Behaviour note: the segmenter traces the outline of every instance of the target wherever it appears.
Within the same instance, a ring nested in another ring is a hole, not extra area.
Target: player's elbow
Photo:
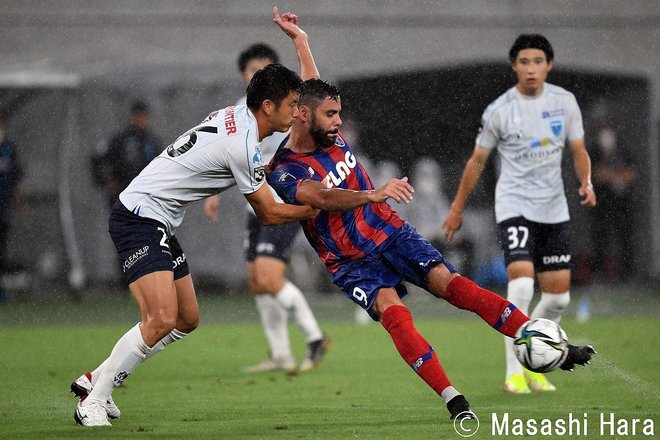
[[[346,209],[338,199],[335,192],[330,189],[324,189],[314,193],[304,201],[300,199],[300,202],[308,205],[316,209],[327,211],[341,211]]]
[[[323,191],[298,191],[296,194],[296,201],[301,204],[310,206],[316,209],[323,210],[328,210],[328,199]]]
[[[336,209],[336,205],[329,200],[324,198],[320,198],[317,200],[311,201],[307,203],[310,206],[316,209],[318,209],[324,211],[332,211]]]
[[[278,225],[284,223],[284,221],[277,217],[268,217],[262,220],[261,219],[262,224],[266,226],[271,226]]]
[[[259,220],[262,224],[266,226],[270,226],[280,224],[279,218],[276,214],[271,211],[265,210],[255,211],[255,212]]]

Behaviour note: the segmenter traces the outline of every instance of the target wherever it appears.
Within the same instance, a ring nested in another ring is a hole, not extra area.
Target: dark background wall
[[[426,156],[437,159],[446,177],[443,194],[451,200],[456,192],[462,171],[473,149],[482,114],[486,106],[516,82],[515,76],[507,63],[474,63],[431,70],[374,76],[358,79],[343,79],[340,84],[346,117],[357,122],[359,147],[372,161],[391,160],[401,164],[404,174],[409,175],[417,157]],[[651,118],[650,86],[646,78],[558,68],[550,74],[548,81],[573,91],[581,108],[589,147],[595,148],[588,134],[597,132],[599,126],[605,122],[615,128],[622,147],[629,152],[635,169],[643,170],[652,159],[653,148],[648,137]],[[653,242],[652,229],[647,222],[651,214],[651,207],[643,195],[651,193],[653,182],[649,175],[644,175],[635,189],[640,196],[629,206],[628,238],[641,275],[652,270],[653,250],[642,244]],[[565,149],[563,169],[574,233],[574,250],[578,257],[590,251],[589,211],[580,207],[577,192],[578,186],[569,149]],[[494,189],[497,177],[496,155],[491,155],[486,171],[470,200],[470,205],[481,208],[492,207],[494,203]]]
[[[549,80],[573,90],[584,112],[588,143],[595,130],[587,114],[605,102],[625,147],[633,151],[643,182],[632,215],[631,235],[643,280],[660,274],[660,207],[658,141],[660,14],[656,1],[451,1],[314,1],[280,3],[280,9],[297,11],[308,34],[322,76],[343,86],[345,113],[359,125],[360,145],[373,159],[392,158],[407,168],[416,155],[424,153],[439,159],[446,170],[444,193],[452,197],[465,159],[469,156],[482,109],[515,81],[506,64],[506,52],[520,32],[540,32],[549,37],[556,51],[556,67]],[[127,119],[127,109],[134,98],[145,98],[152,106],[154,128],[166,144],[214,109],[231,103],[243,93],[235,65],[236,54],[249,43],[266,40],[280,52],[284,63],[295,67],[295,55],[287,38],[270,22],[272,3],[263,1],[141,1],[61,0],[52,2],[0,0],[0,107],[9,111],[8,132],[19,141],[27,170],[23,188],[30,210],[18,221],[11,239],[13,258],[54,278],[71,277],[74,265],[92,281],[116,280],[117,270],[111,243],[107,237],[105,204],[89,173],[89,159]],[[220,226],[206,222],[199,206],[191,209],[179,235],[199,277],[234,284],[245,280],[240,247],[243,202],[237,192],[228,192]],[[493,192],[485,189],[496,177],[492,167],[473,202],[488,208]],[[588,246],[587,235],[579,233],[578,246]],[[572,170],[567,166],[567,180],[572,179]]]

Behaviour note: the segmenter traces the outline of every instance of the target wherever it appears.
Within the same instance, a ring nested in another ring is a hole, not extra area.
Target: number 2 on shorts
[[[160,227],[157,227],[157,230],[162,231],[160,232],[164,235],[163,236],[160,241],[160,245],[165,248],[169,249],[169,245],[167,242],[167,235],[165,229]]]

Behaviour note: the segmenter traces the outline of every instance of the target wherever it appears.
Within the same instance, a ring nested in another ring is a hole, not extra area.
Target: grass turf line
[[[290,378],[280,373],[250,375],[242,373],[242,367],[263,359],[267,350],[261,328],[256,323],[210,324],[146,362],[113,395],[124,415],[110,429],[94,428],[94,438],[332,438],[457,438],[442,402],[399,358],[386,332],[377,324],[361,327],[345,322],[326,322],[323,326],[333,339],[333,348],[323,365],[313,372]],[[416,325],[434,346],[455,386],[467,396],[482,423],[477,438],[496,438],[491,435],[491,414],[508,412],[511,418],[566,418],[569,412],[580,418],[586,412],[589,419],[589,438],[600,438],[596,424],[600,413],[615,413],[617,418],[651,418],[660,425],[660,354],[648,336],[657,334],[657,318],[596,318],[581,326],[568,320],[564,324],[570,338],[593,342],[599,353],[589,369],[577,368],[574,373],[554,372],[549,376],[558,387],[558,392],[511,397],[502,392],[503,362],[501,337],[476,318],[420,319]],[[128,326],[63,326],[15,327],[0,330],[0,363],[1,367],[0,438],[88,438],[89,430],[75,425],[72,416],[76,401],[68,392],[69,383],[83,371],[97,366]],[[304,343],[293,327],[291,331],[299,360],[303,355]]]

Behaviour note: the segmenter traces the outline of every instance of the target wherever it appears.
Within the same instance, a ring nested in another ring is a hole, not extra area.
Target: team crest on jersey
[[[253,163],[258,164],[264,163],[263,162],[261,152],[259,147],[257,146],[255,149],[255,153],[252,159]]]
[[[558,120],[554,121],[552,121],[551,120],[550,125],[552,132],[555,136],[559,136],[561,134],[562,128],[562,122]]]
[[[344,147],[346,145],[343,139],[339,136],[337,136],[335,144],[336,145],[339,147]]]
[[[254,180],[258,183],[262,182],[265,178],[265,169],[263,166],[259,166],[254,168],[253,174]]]

